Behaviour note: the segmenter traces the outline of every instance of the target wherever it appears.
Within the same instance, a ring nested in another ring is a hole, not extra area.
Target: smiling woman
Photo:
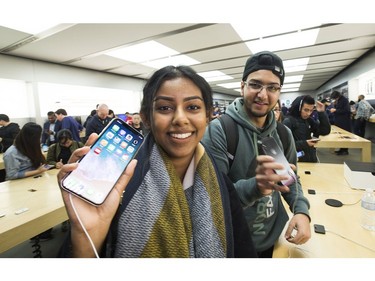
[[[211,115],[212,101],[212,92],[207,82],[188,66],[167,66],[155,72],[144,87],[140,114],[146,125],[151,128],[137,156],[138,166],[134,171],[135,162],[131,163],[103,204],[98,208],[76,198],[71,198],[63,190],[63,197],[72,224],[71,247],[67,244],[65,249],[72,249],[72,253],[65,253],[76,257],[92,257],[96,256],[117,257],[186,257],[194,258],[213,257],[256,257],[255,252],[239,199],[230,181],[222,174],[217,172],[216,166],[208,152],[200,142]],[[59,174],[59,179],[73,167],[65,164]],[[75,209],[85,220],[85,225],[80,224]],[[123,195],[120,208],[117,204],[121,193]],[[83,150],[77,150],[74,155],[82,155]],[[72,162],[78,158],[73,155]]]

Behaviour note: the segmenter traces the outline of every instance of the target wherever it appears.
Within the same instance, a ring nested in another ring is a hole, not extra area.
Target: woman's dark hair
[[[315,105],[315,101],[313,97],[309,95],[303,95],[298,97],[292,102],[288,115],[290,115],[297,118],[298,117],[300,117],[300,112],[303,106],[303,104]]]
[[[57,135],[57,142],[60,144],[64,144],[69,140],[73,140],[73,137],[71,131],[68,129],[63,129],[59,131]]]
[[[340,97],[341,95],[342,94],[338,91],[333,91],[330,96],[331,99],[336,99]]]
[[[191,67],[187,66],[167,66],[156,71],[148,80],[146,84],[143,89],[143,98],[141,104],[141,109],[140,111],[144,118],[146,124],[150,125],[151,118],[153,109],[153,102],[155,98],[156,94],[164,82],[175,79],[180,78],[184,78],[188,79],[194,83],[200,90],[202,94],[202,97],[206,107],[206,114],[208,118],[211,118],[211,112],[213,105],[212,92],[211,88],[204,78],[197,74]]]
[[[14,143],[16,148],[24,155],[28,157],[31,161],[34,168],[38,168],[41,164],[45,164],[46,160],[44,156],[41,151],[40,142],[42,131],[42,127],[34,122],[28,122],[23,126],[18,134],[15,139]]]

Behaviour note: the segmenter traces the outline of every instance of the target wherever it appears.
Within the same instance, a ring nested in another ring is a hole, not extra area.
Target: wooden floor
[[[62,231],[61,224],[53,228],[53,232],[54,238],[51,240],[43,242],[40,242],[40,249],[42,258],[55,258],[63,241],[65,237],[66,233]],[[361,153],[359,149],[349,149],[349,154],[340,156],[336,155],[333,150],[324,148],[318,148],[318,157],[321,163],[344,163],[345,160],[360,161],[361,157]],[[0,254],[0,258],[33,258],[35,255],[33,245],[30,241],[27,241],[5,252]],[[372,162],[375,162],[375,144],[372,142]]]

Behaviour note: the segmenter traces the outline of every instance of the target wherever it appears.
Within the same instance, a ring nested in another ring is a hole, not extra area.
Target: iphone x
[[[99,205],[103,203],[110,192],[129,163],[135,156],[144,141],[144,136],[121,119],[115,118],[103,129],[95,143],[91,146],[90,150],[84,157],[80,159],[78,167],[74,170],[66,175],[61,181],[61,185],[63,189],[94,205]]]

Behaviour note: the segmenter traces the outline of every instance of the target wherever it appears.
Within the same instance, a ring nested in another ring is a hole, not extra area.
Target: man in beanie
[[[300,244],[307,242],[310,237],[309,201],[303,195],[302,188],[297,176],[297,182],[292,184],[288,187],[277,184],[286,177],[274,174],[274,170],[282,169],[282,164],[276,163],[272,157],[263,155],[258,150],[258,141],[267,136],[272,136],[283,151],[289,163],[297,165],[297,158],[295,145],[291,131],[281,124],[285,137],[281,138],[278,131],[273,109],[279,98],[285,75],[282,60],[274,53],[265,51],[255,54],[248,59],[245,66],[241,83],[241,97],[235,99],[227,108],[226,112],[233,120],[238,129],[238,144],[231,167],[227,154],[228,146],[225,132],[219,119],[211,121],[206,131],[203,141],[211,150],[219,169],[231,179],[241,200],[254,243],[259,257],[272,257],[273,249],[289,218],[281,200],[281,195],[289,205],[294,214],[290,221],[284,237],[289,243]],[[286,137],[286,144],[281,140]]]

